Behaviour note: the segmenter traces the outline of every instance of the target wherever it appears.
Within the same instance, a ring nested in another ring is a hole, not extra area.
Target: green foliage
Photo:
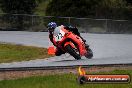
[[[127,1],[125,0],[74,0],[76,1],[72,0],[52,0],[49,4],[46,10],[46,15],[61,16],[66,16],[81,17],[85,17],[100,18],[104,18],[121,19],[126,19],[131,18],[132,20],[131,16],[132,12],[132,9],[129,8],[132,8],[132,5],[129,4],[129,7]]]
[[[106,18],[119,19],[125,19],[125,13],[126,15],[125,11],[126,5],[126,1],[124,0],[101,0],[98,5],[99,8],[96,9],[96,15],[99,17],[105,18],[104,17]]]
[[[6,16],[5,14],[5,18],[9,18],[7,17],[12,16],[10,14],[33,14],[35,9],[37,6],[37,1],[35,0],[0,0],[1,6],[1,8],[4,13],[8,13]],[[15,23],[15,28],[21,30],[25,30],[23,28],[24,20],[23,16],[19,15],[16,16],[12,18],[7,19],[6,21],[10,23],[11,23],[12,27],[13,27]]]
[[[94,6],[95,7],[96,7],[96,3],[99,1],[95,0],[74,0],[76,1],[70,0],[62,0],[64,1],[60,0],[52,0],[49,4],[46,10],[46,15],[61,16],[68,16],[81,17],[85,17],[89,15],[93,15],[93,14],[95,10]]]
[[[26,14],[33,14],[46,15],[59,16],[63,16],[84,17],[100,18],[104,18],[121,19],[132,19],[132,1],[130,0],[0,0],[0,5],[3,12],[8,13]],[[23,22],[19,23],[22,24]],[[22,18],[19,20],[20,21]]]
[[[35,8],[36,8],[37,4],[38,3],[34,0],[0,0],[1,4],[1,9],[2,7],[3,12],[7,13],[16,14],[32,14],[33,13]]]
[[[126,0],[127,4],[132,5],[132,0]]]
[[[35,14],[43,16],[45,16],[46,7],[47,7],[50,1],[51,0],[41,0],[37,3],[39,3],[35,10]]]

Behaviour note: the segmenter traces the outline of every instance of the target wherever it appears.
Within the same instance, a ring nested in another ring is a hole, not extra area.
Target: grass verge
[[[38,58],[36,59],[41,59],[50,57],[47,53],[47,49],[45,48],[40,48],[31,46],[27,46],[17,45],[0,43],[0,63],[10,62],[17,61],[23,61],[32,60]]]
[[[132,88],[132,82],[131,82],[127,84],[89,84],[79,85],[76,80],[76,79],[78,75],[76,74],[72,74],[72,73],[70,74],[59,74],[44,76],[36,76],[32,77],[24,78],[13,80],[6,80],[0,81],[0,88]],[[132,78],[132,70],[113,70],[115,71],[107,72],[97,72],[96,73],[94,72],[88,74],[130,74]]]

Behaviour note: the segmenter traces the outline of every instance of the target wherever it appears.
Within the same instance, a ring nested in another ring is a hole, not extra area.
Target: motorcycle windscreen
[[[54,31],[54,37],[56,42],[61,41],[62,40],[64,35],[65,35],[65,32],[61,30],[61,26],[57,27],[56,27]]]

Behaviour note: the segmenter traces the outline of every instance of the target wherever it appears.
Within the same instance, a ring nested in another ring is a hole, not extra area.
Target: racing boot
[[[55,56],[56,54],[56,56],[60,56],[61,55],[66,53],[59,48],[56,48]]]

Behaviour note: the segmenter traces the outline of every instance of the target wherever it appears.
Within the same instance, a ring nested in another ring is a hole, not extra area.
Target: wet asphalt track
[[[81,34],[87,41],[94,53],[94,55],[93,59],[87,59],[84,57],[83,56],[81,60],[76,60],[72,57],[67,54],[58,57],[54,57],[45,59],[40,59],[28,61],[19,62],[7,63],[2,63],[0,64],[0,68],[21,67],[31,67],[50,66],[63,66],[82,65],[93,65],[112,64],[128,64],[126,63],[132,64],[132,35],[124,34],[94,34],[84,33],[82,34]],[[48,47],[49,45],[48,37],[48,33],[44,32],[28,32],[12,31],[14,32],[8,31],[0,31],[0,42],[8,42],[13,43],[26,45],[33,46],[44,47]]]

